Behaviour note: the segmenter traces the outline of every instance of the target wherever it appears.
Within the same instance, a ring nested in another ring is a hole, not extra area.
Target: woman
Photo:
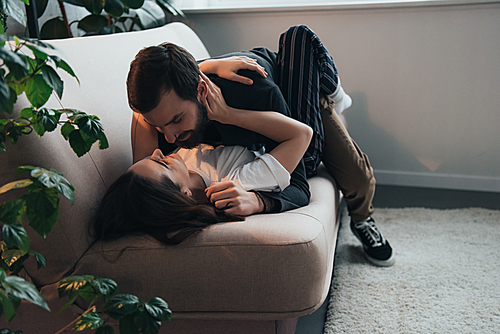
[[[301,160],[309,145],[312,135],[312,129],[305,124],[273,111],[254,111],[231,108],[226,103],[218,87],[208,81],[208,93],[203,102],[209,119],[224,124],[234,125],[264,135],[279,144],[268,153],[258,156],[242,146],[214,147],[204,144],[192,149],[179,149],[176,153],[165,156],[158,148],[151,156],[137,162],[108,189],[98,209],[94,225],[94,235],[96,239],[111,240],[130,234],[148,234],[164,244],[177,244],[209,225],[220,222],[243,220],[241,216],[234,215],[231,211],[232,206],[239,205],[232,199],[218,198],[220,190],[231,185],[232,191],[280,191],[288,186],[290,175]],[[250,62],[250,68],[258,68]],[[260,205],[265,206],[264,200]]]

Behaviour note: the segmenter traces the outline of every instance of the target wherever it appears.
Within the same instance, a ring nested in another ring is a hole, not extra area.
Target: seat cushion
[[[166,300],[177,318],[222,319],[270,320],[290,318],[311,313],[323,303],[330,285],[334,251],[338,226],[337,222],[339,196],[334,183],[322,165],[317,176],[311,179],[312,196],[310,206],[283,213],[249,216],[246,221],[213,225],[178,246],[165,246],[150,237],[129,237],[113,242],[95,244],[79,262],[75,274],[90,274],[100,277],[111,277],[117,281],[121,292],[136,294],[145,300],[158,296]]]

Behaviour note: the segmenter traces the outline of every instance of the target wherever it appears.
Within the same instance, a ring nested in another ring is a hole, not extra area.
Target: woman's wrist
[[[198,64],[200,71],[204,73],[205,74],[214,74],[214,69],[213,65],[214,63],[213,59],[208,59]]]

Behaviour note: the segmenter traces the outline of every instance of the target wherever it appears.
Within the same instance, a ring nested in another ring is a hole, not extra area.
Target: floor
[[[422,207],[440,209],[446,209],[472,207],[481,207],[491,209],[500,210],[500,193],[435,189],[410,187],[388,186],[378,185],[373,202],[374,207],[394,208],[409,207]],[[328,305],[328,298],[319,309],[313,313],[299,318],[295,334],[322,334]]]

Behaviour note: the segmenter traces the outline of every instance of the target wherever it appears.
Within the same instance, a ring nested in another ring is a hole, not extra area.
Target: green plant
[[[123,32],[138,29],[148,29],[164,25],[167,21],[166,13],[175,17],[185,17],[181,11],[176,9],[170,4],[169,0],[156,0],[152,1],[146,0],[63,0],[58,2],[62,16],[53,18],[44,23],[41,29],[41,37],[44,39],[73,37],[70,26],[76,23],[78,28],[85,31],[85,35],[106,34]],[[74,5],[85,8],[89,13],[88,15],[79,20],[68,22],[66,11],[64,3],[68,3]],[[40,0],[39,10],[41,15],[47,6],[48,0]]]
[[[64,89],[63,81],[56,71],[60,68],[79,81],[69,65],[59,57],[46,52],[54,48],[46,43],[36,40],[26,40],[6,36],[0,23],[0,117],[0,152],[7,150],[7,142],[15,145],[21,137],[35,132],[39,137],[60,127],[61,134],[79,157],[87,153],[96,142],[100,149],[107,149],[108,143],[103,127],[98,117],[75,109],[55,109],[43,107],[52,94],[61,99]],[[32,255],[35,259],[39,269],[46,266],[46,257],[30,247],[30,239],[23,225],[25,220],[43,239],[51,232],[57,222],[60,195],[74,203],[74,188],[64,176],[56,171],[32,166],[20,166],[17,174],[29,173],[29,177],[8,183],[0,187],[0,195],[18,189],[24,189],[24,193],[17,198],[0,204],[0,218],[2,238],[0,242],[0,316],[11,322],[23,299],[49,310],[48,306],[36,287],[16,275],[23,269],[25,261]],[[90,304],[88,310],[68,326],[76,331],[95,329],[98,334],[113,333],[113,328],[106,324],[109,318],[119,320],[120,333],[157,333],[162,321],[170,320],[170,310],[163,300],[155,298],[146,303],[131,294],[117,294],[117,284],[109,279],[90,276],[69,276],[59,282],[59,298],[69,297],[64,309],[68,307],[80,296]],[[14,115],[14,105],[21,94],[25,95],[31,106],[20,111],[19,115]],[[97,311],[96,302],[102,298],[102,311]],[[1,332],[11,333],[10,329]]]

